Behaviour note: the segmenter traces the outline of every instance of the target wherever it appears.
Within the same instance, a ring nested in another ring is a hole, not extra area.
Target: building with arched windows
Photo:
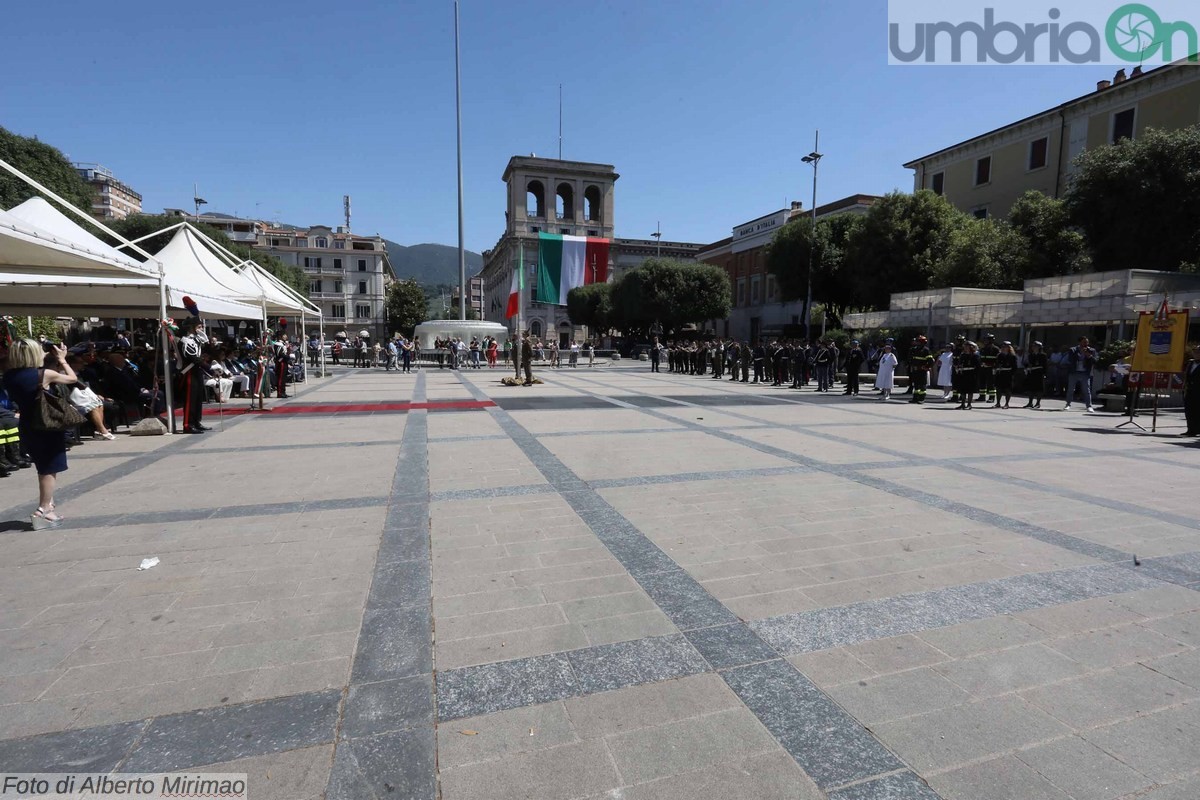
[[[611,239],[607,269],[610,279],[656,255],[668,258],[695,260],[702,244],[648,239],[615,239],[614,188],[618,176],[612,165],[521,156],[511,158],[502,177],[507,186],[506,229],[494,248],[483,253],[484,265],[479,277],[483,280],[483,319],[509,325],[505,312],[514,269],[522,258],[526,273],[522,326],[533,335],[548,341],[552,336],[562,344],[585,339],[592,334],[583,327],[571,325],[565,306],[536,303],[536,271],[539,232]]]
[[[504,314],[513,273],[522,259],[526,271],[523,326],[534,335],[547,340],[553,337],[564,343],[585,338],[585,329],[570,324],[565,307],[534,302],[539,232],[613,239],[614,186],[618,176],[612,165],[542,158],[515,156],[509,160],[502,177],[507,186],[506,224],[504,233],[494,248],[484,253],[484,265],[480,274],[484,288],[484,319],[507,324]],[[611,269],[611,262],[594,268]]]

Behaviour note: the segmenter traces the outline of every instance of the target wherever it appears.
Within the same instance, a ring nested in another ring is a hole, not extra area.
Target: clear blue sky
[[[618,236],[646,238],[660,219],[665,240],[709,242],[728,235],[730,227],[800,198],[808,207],[812,172],[798,160],[811,149],[814,128],[822,129],[820,204],[852,194],[911,189],[911,173],[901,163],[1084,93],[1113,70],[1103,67],[888,67],[885,0],[732,2],[726,0],[573,2],[541,0],[463,0],[462,19],[466,244],[473,251],[493,247],[505,224],[502,172],[510,155],[557,153],[557,86],[564,84],[564,158],[614,163],[618,172],[615,218]],[[56,145],[74,160],[102,163],[143,194],[146,211],[189,206],[194,181],[213,210],[304,224],[339,224],[342,194],[353,195],[355,232],[381,234],[402,243],[457,243],[454,125],[453,16],[451,0],[256,0],[171,3],[124,0],[112,3],[19,2],[6,5],[0,125]]]

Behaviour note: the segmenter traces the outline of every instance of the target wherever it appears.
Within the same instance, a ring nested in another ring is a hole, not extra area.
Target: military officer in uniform
[[[188,434],[199,434],[210,429],[202,425],[204,393],[204,379],[202,359],[203,348],[208,342],[202,322],[199,318],[188,318],[181,325],[182,334],[177,343],[176,354],[176,364],[178,380],[178,390],[183,403],[183,423],[182,432]]]
[[[277,398],[282,399],[288,397],[286,390],[286,381],[289,368],[289,352],[288,335],[284,333],[278,333],[275,339],[271,344],[271,355],[275,370],[276,390]]]

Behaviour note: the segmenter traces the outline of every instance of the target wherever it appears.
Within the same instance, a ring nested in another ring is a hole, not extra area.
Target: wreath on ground
[[[507,377],[500,380],[502,384],[508,386],[520,386],[524,384],[524,381],[511,377]],[[532,381],[534,385],[540,385],[544,383],[538,377],[534,377]]]

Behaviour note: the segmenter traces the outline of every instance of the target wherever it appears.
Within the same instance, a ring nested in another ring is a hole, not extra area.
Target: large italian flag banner
[[[568,292],[572,289],[594,283],[606,283],[608,278],[608,264],[610,239],[539,233],[539,246],[536,302],[566,306]]]

